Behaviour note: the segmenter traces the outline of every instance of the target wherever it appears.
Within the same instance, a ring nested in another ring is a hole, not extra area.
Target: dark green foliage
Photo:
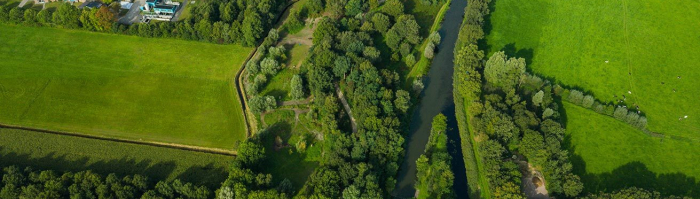
[[[255,96],[249,100],[249,106],[252,112],[258,114],[256,113],[260,113],[274,109],[277,105],[275,98],[272,96]]]
[[[392,16],[396,19],[400,16],[404,14],[404,7],[403,3],[399,0],[387,0],[384,4],[381,11]]]
[[[592,194],[581,198],[584,199],[679,199],[682,197],[670,196],[664,197],[658,192],[654,191],[650,191],[634,187],[616,191],[609,193],[604,193]]]
[[[486,62],[486,66],[484,72],[484,76],[486,80],[490,83],[500,87],[506,91],[513,89],[520,83],[520,79],[525,72],[525,60],[522,58],[508,58],[504,52],[497,52]]]
[[[300,75],[294,75],[291,80],[291,89],[289,94],[291,98],[296,99],[301,99],[303,98],[305,94],[304,93],[303,81]]]
[[[420,195],[429,198],[454,198],[452,187],[454,175],[450,167],[451,158],[447,151],[447,139],[446,135],[447,125],[447,120],[445,116],[440,114],[433,118],[431,133],[428,142],[426,145],[425,153],[421,155],[417,161],[417,174],[416,189],[420,191]]]
[[[227,180],[222,185],[220,189],[216,191],[217,198],[225,199],[232,198],[287,198],[286,194],[290,192],[290,188],[293,186],[289,180],[283,181],[277,186],[272,184],[272,175],[260,173],[258,167],[266,157],[263,146],[256,139],[243,142],[239,147],[238,154],[231,166]]]
[[[159,182],[153,186],[146,177],[138,175],[128,176],[121,178],[114,174],[110,174],[105,177],[89,171],[59,173],[49,170],[39,171],[35,171],[28,167],[22,170],[15,166],[12,166],[3,168],[2,189],[0,192],[0,198],[181,198],[200,199],[211,198],[212,193],[205,186],[195,186],[190,183],[184,183],[179,180],[175,180],[171,182]]]
[[[388,31],[391,26],[391,22],[388,16],[385,15],[381,13],[377,13],[373,15],[371,20],[373,24],[375,29],[380,32],[384,33],[384,32]]]
[[[365,0],[348,0],[347,4],[345,6],[345,14],[348,16],[354,16],[364,12],[365,8],[366,10],[366,5],[364,1]]]

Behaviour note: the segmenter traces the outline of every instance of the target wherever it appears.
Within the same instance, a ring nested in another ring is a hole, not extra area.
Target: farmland
[[[671,4],[662,0],[623,1],[567,1],[545,0],[530,1],[496,0],[490,18],[490,25],[486,27],[488,50],[492,53],[503,49],[507,54],[527,58],[529,71],[556,81],[564,85],[585,90],[604,102],[618,102],[625,99],[624,104],[631,107],[638,105],[649,120],[649,129],[664,134],[696,139],[700,139],[700,111],[700,106],[696,103],[700,89],[700,71],[696,69],[700,64],[700,57],[690,53],[700,51],[700,38],[698,34],[700,19],[700,10],[687,8],[700,6],[700,2],[691,0],[681,0]],[[688,119],[678,119],[687,115]]]
[[[567,127],[567,136],[570,140],[569,150],[573,155],[574,172],[580,176],[585,185],[584,192],[595,193],[602,191],[610,191],[633,186],[658,191],[663,194],[686,195],[700,198],[700,192],[692,190],[700,185],[700,170],[696,167],[697,162],[691,161],[700,159],[700,146],[695,142],[656,138],[649,136],[625,123],[566,102],[564,106],[568,120]]]
[[[156,39],[47,28],[38,28],[0,25],[0,70],[0,94],[4,100],[0,102],[0,123],[59,131],[66,131],[99,136],[200,146],[227,149],[232,149],[236,142],[245,139],[245,126],[232,81],[237,70],[252,49],[233,45],[217,45],[168,39]]]
[[[31,131],[4,129],[0,127],[0,167],[15,165],[23,167],[28,166],[37,169],[45,169],[59,171],[76,171],[91,170],[104,175],[115,173],[119,175],[129,175],[138,174],[147,176],[154,181],[179,179],[201,185],[206,185],[212,188],[218,187],[225,178],[229,160],[233,159],[228,156],[210,154],[158,147],[131,144],[77,137],[49,134]]]

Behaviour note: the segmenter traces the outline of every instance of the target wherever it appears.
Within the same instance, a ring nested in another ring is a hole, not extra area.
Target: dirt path
[[[525,161],[516,160],[515,162],[519,165],[520,169],[523,174],[522,181],[522,185],[523,191],[525,195],[528,199],[550,199],[548,192],[545,185],[545,180],[542,174],[533,167],[532,165]]]
[[[310,109],[291,108],[280,108],[274,110],[261,113],[260,116],[261,123],[263,127],[267,127],[268,126],[265,121],[265,115],[266,115],[275,111],[282,110],[293,110],[295,113],[295,123],[297,123],[301,120],[299,120],[299,115],[305,113],[310,112]]]
[[[312,98],[311,96],[306,99],[302,100],[292,100],[286,101],[279,103],[278,102],[278,106],[288,106],[299,105],[303,105],[308,104],[313,101],[313,96]]]
[[[355,118],[352,115],[352,110],[351,110],[349,105],[344,97],[344,96],[338,85],[336,84],[335,86],[338,97],[341,101],[341,102],[351,121],[351,125],[353,133],[356,133],[357,131],[357,127]]]

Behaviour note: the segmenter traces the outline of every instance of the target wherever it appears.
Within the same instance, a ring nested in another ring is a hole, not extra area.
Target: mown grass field
[[[0,25],[0,99],[0,123],[5,124],[118,138],[173,143],[227,149],[233,149],[236,142],[246,138],[245,125],[233,82],[234,75],[252,49],[233,45],[217,45],[169,39],[155,39],[70,30]]]
[[[596,193],[600,191],[611,191],[633,186],[658,191],[666,195],[682,195],[694,197],[700,197],[700,170],[697,164],[700,159],[700,142],[695,142],[656,138],[646,135],[641,131],[611,117],[605,116],[564,101],[567,123],[567,140],[575,173],[582,177],[585,193]]]
[[[30,131],[6,129],[0,127],[0,166],[17,165],[21,167],[29,166],[36,169],[43,169],[59,171],[74,171],[91,170],[104,175],[115,173],[122,176],[137,174],[148,176],[153,183],[162,180],[170,180],[179,179],[199,185],[205,185],[212,189],[216,189],[226,179],[228,164],[234,157],[174,149],[123,143],[76,137],[50,134]]]
[[[700,2],[695,0],[682,0],[671,2],[660,0],[642,0],[638,1],[624,0],[579,0],[569,1],[547,0],[517,1],[513,0],[496,0],[491,12],[490,21],[491,26],[486,28],[487,34],[487,47],[491,53],[504,49],[508,54],[523,57],[528,60],[528,70],[569,86],[580,88],[593,94],[597,98],[609,103],[623,99],[622,95],[626,96],[625,104],[629,106],[638,105],[648,118],[650,130],[665,134],[700,139],[700,106],[697,102],[700,98],[700,56],[696,56],[700,48]],[[678,119],[688,114],[688,119]]]

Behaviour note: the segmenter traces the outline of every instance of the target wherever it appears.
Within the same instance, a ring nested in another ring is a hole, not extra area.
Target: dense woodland
[[[34,26],[43,26],[85,30],[101,32],[135,35],[144,37],[175,38],[225,44],[237,43],[246,46],[254,46],[272,26],[280,10],[286,6],[286,0],[215,0],[211,1],[201,1],[191,9],[191,17],[176,22],[162,23],[137,23],[130,25],[121,24],[117,22],[117,17],[121,7],[118,2],[95,9],[86,8],[80,9],[70,4],[61,4],[54,12],[47,9],[39,11],[30,8],[26,9],[8,5],[0,6],[0,23],[19,24]]]

